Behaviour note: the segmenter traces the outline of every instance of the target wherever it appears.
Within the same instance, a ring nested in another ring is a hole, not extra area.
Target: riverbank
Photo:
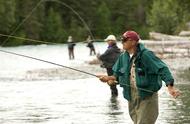
[[[144,40],[140,42],[143,43],[146,47],[155,52],[158,57],[163,58],[174,58],[178,57],[179,58],[190,57],[190,40],[180,40],[166,41],[168,40],[160,41],[156,41]]]

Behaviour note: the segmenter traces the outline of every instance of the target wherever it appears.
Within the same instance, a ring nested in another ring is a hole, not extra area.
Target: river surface
[[[119,92],[119,96],[113,99],[110,95],[110,90],[108,86],[100,81],[95,77],[68,69],[30,59],[2,53],[0,53],[1,62],[0,63],[0,124],[133,124],[128,113],[128,104],[122,95],[122,90],[118,85]],[[182,78],[177,74],[179,71],[190,67],[190,58],[176,58],[174,59],[168,59],[164,60],[169,66],[176,80],[176,87],[180,90],[182,94],[179,98],[175,99],[169,95],[165,86],[159,91],[159,116],[156,124],[190,124],[190,84],[188,80]],[[46,45],[0,48],[1,49],[18,53],[34,57],[82,70],[94,74],[105,74],[105,70],[98,65],[89,65],[88,61],[93,60],[96,56],[89,56],[89,50],[85,45],[81,43],[76,45],[75,50],[75,60],[69,60],[67,49],[67,45]],[[106,48],[106,43],[95,43],[96,51],[102,53]]]

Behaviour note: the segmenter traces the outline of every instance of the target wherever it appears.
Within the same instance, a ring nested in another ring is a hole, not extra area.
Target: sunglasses
[[[121,37],[122,44],[123,43],[124,43],[128,41],[129,41],[131,40],[127,37]]]

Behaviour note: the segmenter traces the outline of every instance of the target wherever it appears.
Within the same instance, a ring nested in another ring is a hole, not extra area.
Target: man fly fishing
[[[153,52],[145,48],[143,44],[139,43],[139,36],[136,32],[132,31],[126,31],[122,36],[122,42],[123,48],[125,52],[121,54],[117,61],[114,65],[112,69],[114,73],[112,76],[101,75],[97,75],[102,82],[108,82],[109,85],[112,85],[116,83],[117,78],[118,82],[123,89],[123,94],[124,98],[128,100],[129,113],[131,118],[135,124],[154,124],[158,116],[158,92],[162,85],[162,80],[165,82],[169,93],[175,98],[180,95],[179,91],[174,88],[174,79],[171,73],[166,64],[157,57],[155,55]]]

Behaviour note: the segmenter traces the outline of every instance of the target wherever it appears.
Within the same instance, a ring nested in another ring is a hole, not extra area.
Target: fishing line
[[[0,36],[11,38],[23,40],[35,42],[41,43],[50,44],[57,45],[57,43],[49,42],[38,40],[32,39],[21,37],[11,35],[1,34],[0,32]]]
[[[49,1],[56,2],[68,8],[75,14],[76,14],[81,21],[84,25],[85,27],[88,31],[89,32],[93,42],[94,40],[95,42],[95,39],[92,32],[91,31],[88,25],[85,21],[80,15],[77,11],[75,11],[72,7],[65,3],[59,0],[43,0],[45,1]],[[97,45],[96,44],[96,49],[98,49],[98,52],[96,51],[98,54],[99,50],[99,49]]]
[[[59,43],[47,42],[48,41],[37,40],[28,38],[20,37],[11,35],[1,34],[0,32],[0,36],[12,38],[17,39],[29,41],[35,42],[48,44],[55,45],[61,45]],[[86,60],[79,59],[75,59],[80,61],[84,61]]]
[[[152,93],[155,93],[151,90],[148,90],[143,88],[139,88],[139,87],[136,89],[140,90]],[[127,84],[119,83],[122,85],[124,85],[135,89],[135,87],[133,87]]]
[[[43,0],[45,1],[49,1],[56,2],[63,5],[73,11],[78,17],[82,22],[90,34],[92,38],[93,40],[94,38],[94,37],[89,27],[82,17],[80,16],[78,12],[73,9],[72,7],[61,1],[57,0]]]
[[[6,53],[19,56],[32,59],[35,60],[36,60],[47,63],[58,66],[70,69],[76,71],[87,74],[92,76],[97,77],[96,75],[85,71],[80,70],[70,67],[59,64],[45,60],[44,60],[37,58],[25,55],[16,53],[14,52],[7,51],[5,50],[1,50],[0,48],[0,52]]]

